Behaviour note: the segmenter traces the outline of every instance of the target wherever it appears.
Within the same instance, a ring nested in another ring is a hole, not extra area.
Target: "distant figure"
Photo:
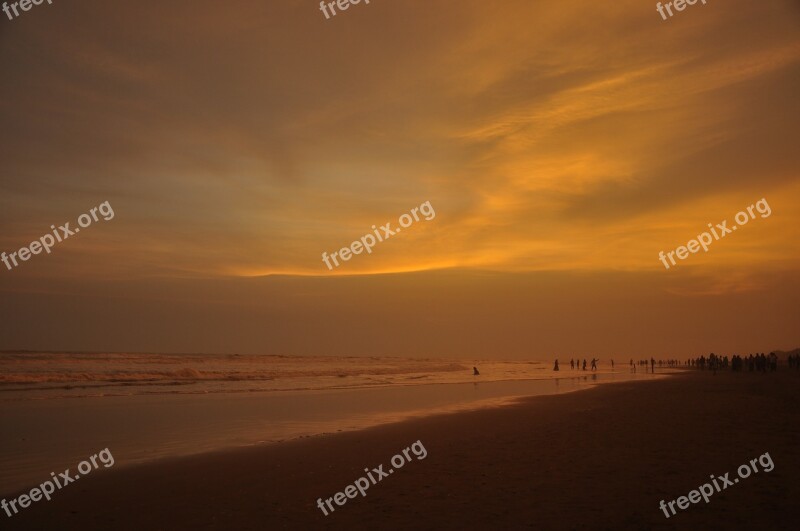
[[[651,365],[651,372],[654,373],[655,362],[654,358],[651,357],[650,363]]]
[[[587,362],[585,358],[583,361],[582,370],[585,371],[586,371]]]
[[[559,371],[559,364],[557,359],[556,358],[554,366],[553,371]]]
[[[596,371],[597,369],[597,365],[596,363],[598,360],[594,358],[592,358],[591,365],[591,369],[592,371]]]
[[[570,362],[571,369],[574,370],[575,368],[575,363],[574,359],[571,359]]]
[[[612,371],[614,368],[614,361],[612,358],[611,361]]]
[[[474,375],[475,376],[480,375],[479,371],[478,371],[477,367],[473,367]]]

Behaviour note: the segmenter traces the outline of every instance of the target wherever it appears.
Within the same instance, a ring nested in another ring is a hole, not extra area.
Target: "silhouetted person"
[[[557,359],[556,358],[554,366],[553,371],[559,371],[559,364]]]
[[[612,358],[611,361],[612,371],[614,368],[614,361]]]
[[[585,371],[586,371],[587,362],[585,358],[583,361],[582,370]]]
[[[475,376],[480,375],[479,371],[478,371],[477,367],[473,367],[474,375]]]
[[[571,369],[574,370],[575,368],[575,363],[574,359],[571,359],[570,362]]]
[[[593,358],[591,362],[591,369],[592,371],[596,371],[597,370],[597,366],[596,362],[598,361],[597,359]]]

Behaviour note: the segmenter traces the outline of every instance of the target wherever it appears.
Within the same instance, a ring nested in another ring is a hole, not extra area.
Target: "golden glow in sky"
[[[104,200],[112,202],[116,219],[0,277],[4,292],[56,294],[118,282],[166,282],[177,291],[184,281],[253,279],[262,276],[395,278],[443,270],[513,275],[546,272],[589,276],[600,290],[609,274],[654,275],[649,287],[678,296],[780,290],[772,281],[796,276],[799,260],[798,100],[800,73],[800,6],[790,0],[716,2],[663,22],[651,3],[629,0],[610,2],[505,0],[497,4],[477,1],[381,2],[326,22],[312,2],[241,1],[231,10],[208,0],[149,9],[142,5],[90,1],[66,7],[55,6],[1,27],[0,62],[2,249],[12,252]],[[764,197],[773,212],[666,271],[658,257]],[[436,219],[419,223],[329,272],[321,259],[426,200],[436,208]],[[169,288],[148,294],[128,286],[119,296],[174,300]]]

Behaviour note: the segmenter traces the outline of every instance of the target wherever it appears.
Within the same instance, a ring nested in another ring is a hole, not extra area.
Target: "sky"
[[[0,263],[0,349],[89,350],[546,359],[573,355],[674,356],[790,349],[800,346],[799,224],[800,4],[790,0],[699,2],[664,22],[652,2],[560,0],[362,2],[328,20],[312,0],[117,2],[55,0],[9,20],[0,12],[0,248],[9,254],[108,200],[115,214],[9,270]],[[331,254],[428,200],[435,214],[329,271],[321,253]],[[667,269],[658,258],[721,222],[763,199],[770,212]]]

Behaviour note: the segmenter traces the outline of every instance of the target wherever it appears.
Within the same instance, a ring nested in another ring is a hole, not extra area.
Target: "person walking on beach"
[[[559,364],[557,359],[556,358],[554,366],[553,371],[559,371]]]
[[[583,361],[583,365],[582,367],[583,371],[586,371],[587,362],[585,358]]]
[[[650,363],[651,367],[651,372],[654,373],[655,362],[654,358],[651,357]]]
[[[571,369],[574,370],[575,368],[575,363],[574,359],[571,358],[570,363]]]
[[[614,368],[614,361],[612,358],[611,361],[612,371]]]
[[[480,375],[479,371],[478,371],[477,367],[473,367],[473,371],[474,371],[473,375],[475,376]]]
[[[591,362],[591,369],[592,371],[596,371],[597,370],[597,366],[596,362],[598,361],[597,359],[593,358]]]

